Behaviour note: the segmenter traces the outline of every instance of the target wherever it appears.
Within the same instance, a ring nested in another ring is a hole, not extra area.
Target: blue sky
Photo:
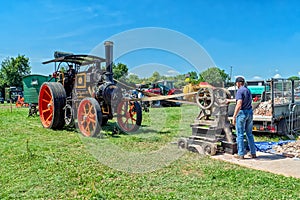
[[[232,76],[242,75],[249,79],[261,78],[266,79],[276,76],[286,78],[292,76],[299,76],[300,66],[300,5],[299,1],[265,0],[260,1],[250,0],[210,0],[202,1],[164,0],[150,1],[146,0],[128,1],[114,0],[110,1],[68,0],[52,1],[48,0],[40,1],[24,1],[9,0],[0,2],[0,18],[1,22],[0,41],[0,60],[20,54],[29,57],[33,73],[50,74],[53,69],[53,65],[42,65],[41,62],[52,59],[54,51],[58,50],[76,53],[88,53],[100,43],[113,36],[128,30],[146,27],[157,27],[172,30],[185,35],[201,45],[214,61],[215,65],[229,74],[232,65]],[[185,73],[191,70],[186,62],[167,52],[159,51],[154,52],[147,50],[143,52],[131,53],[126,56],[120,57],[117,61],[126,63],[130,70],[139,67],[149,67],[151,62],[157,64],[158,68],[165,65],[169,66],[179,73]],[[173,70],[162,70],[161,73],[167,73]]]

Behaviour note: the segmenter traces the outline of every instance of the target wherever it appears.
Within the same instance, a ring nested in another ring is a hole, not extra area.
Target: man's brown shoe
[[[234,158],[239,159],[244,159],[244,156],[241,156],[237,154],[234,154]]]
[[[256,154],[252,154],[251,153],[250,158],[257,158]]]

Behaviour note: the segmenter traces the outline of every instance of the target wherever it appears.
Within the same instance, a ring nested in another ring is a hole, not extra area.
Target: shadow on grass
[[[170,131],[160,131],[156,133],[160,134],[170,134],[172,132]]]

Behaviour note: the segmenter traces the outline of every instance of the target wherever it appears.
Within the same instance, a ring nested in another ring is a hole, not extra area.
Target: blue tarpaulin
[[[295,142],[295,140],[283,140],[285,141],[271,142],[255,142],[255,144],[257,151],[265,152],[269,152],[274,153],[273,147],[276,146],[280,145],[281,146],[288,143],[293,142]]]

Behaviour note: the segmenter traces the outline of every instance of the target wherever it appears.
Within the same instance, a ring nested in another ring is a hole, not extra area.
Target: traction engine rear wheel
[[[119,103],[117,110],[117,121],[118,125],[122,131],[127,132],[134,132],[138,130],[141,125],[142,121],[142,110],[140,104],[137,102],[133,102],[123,101]]]
[[[55,129],[59,129],[63,128],[64,124],[64,113],[63,109],[65,105],[66,101],[66,93],[62,84],[55,82],[46,82],[41,86],[39,94],[39,102],[38,106],[40,115],[40,119],[43,126],[43,127],[48,128]]]
[[[81,133],[85,136],[89,137],[93,137],[97,136],[100,132],[101,131],[102,115],[100,106],[98,102],[93,98],[84,98],[80,103],[78,108],[77,117],[78,123],[78,127]]]

